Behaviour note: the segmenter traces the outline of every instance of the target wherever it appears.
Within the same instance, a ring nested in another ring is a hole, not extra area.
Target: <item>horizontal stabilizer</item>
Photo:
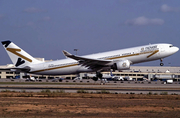
[[[23,72],[27,73],[30,72],[31,68],[27,66],[23,68],[9,67],[11,68],[1,68],[0,70],[11,70],[13,72]]]

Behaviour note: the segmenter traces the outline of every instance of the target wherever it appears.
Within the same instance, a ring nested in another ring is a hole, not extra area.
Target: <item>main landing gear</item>
[[[100,72],[96,72],[96,77],[93,77],[93,80],[96,81],[99,79],[103,80],[102,79],[102,74]]]
[[[163,66],[164,64],[162,61],[164,60],[162,59],[160,59],[160,66]]]
[[[96,77],[93,77],[93,80],[96,81],[99,79],[100,79],[101,83],[102,84],[100,85],[105,84],[102,79],[103,76],[101,72],[96,72]]]

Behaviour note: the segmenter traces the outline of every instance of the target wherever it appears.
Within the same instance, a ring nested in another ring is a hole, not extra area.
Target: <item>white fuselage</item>
[[[115,61],[122,60],[129,60],[131,63],[132,64],[144,62],[151,61],[164,58],[169,56],[173,54],[179,50],[179,48],[177,47],[175,47],[170,44],[149,44],[151,45],[147,45],[136,47],[124,49],[112,51],[101,53],[94,54],[83,56],[82,57],[94,59],[107,60],[111,60],[115,62]],[[61,60],[53,61],[36,64],[32,64],[28,66],[31,68],[30,73],[40,74],[47,75],[60,75],[73,74],[83,72],[89,72],[93,71],[92,69],[88,69],[88,68],[81,65],[80,65],[78,61],[71,59],[63,59]]]

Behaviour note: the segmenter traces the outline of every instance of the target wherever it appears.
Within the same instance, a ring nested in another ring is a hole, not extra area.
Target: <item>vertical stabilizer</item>
[[[19,47],[12,42],[10,41],[2,41],[2,43],[9,56],[13,63],[16,67],[23,67],[27,66],[31,64],[41,63],[42,62],[34,58]]]

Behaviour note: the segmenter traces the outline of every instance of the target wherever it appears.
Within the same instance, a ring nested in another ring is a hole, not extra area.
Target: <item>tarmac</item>
[[[53,80],[46,80],[44,79],[40,81],[27,81],[24,79],[0,79],[0,91],[6,90],[15,91],[19,91],[36,92],[40,92],[43,90],[47,90],[54,91],[58,90],[71,93],[75,93],[79,90],[83,90],[90,93],[93,92],[107,91],[111,93],[115,93],[132,94],[149,94],[147,93],[156,94],[164,94],[162,93],[171,94],[176,94],[180,95],[180,82],[174,82],[171,84],[165,84],[161,81],[114,81],[103,81],[103,83],[100,81],[96,81],[96,82],[91,79],[75,80],[62,80],[62,82],[57,81],[53,82],[51,81]]]

